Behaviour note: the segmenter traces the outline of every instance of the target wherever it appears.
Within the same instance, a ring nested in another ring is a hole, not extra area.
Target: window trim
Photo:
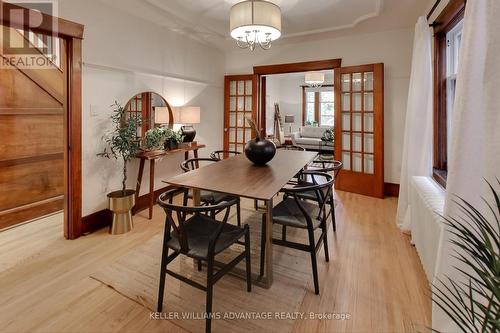
[[[433,152],[434,156],[433,167],[433,179],[446,189],[447,172],[448,168],[447,153],[447,87],[446,83],[447,79],[447,35],[464,17],[466,0],[451,0],[432,25],[434,28],[434,135]]]
[[[302,125],[305,126],[306,124],[307,112],[307,108],[306,89],[311,88],[310,86],[303,85],[302,88]],[[318,125],[320,125],[320,100],[319,91],[315,91],[315,119],[318,119]],[[318,88],[318,89],[323,88],[332,88],[335,86],[332,84],[326,84],[319,87]],[[334,119],[334,124],[335,122],[335,115],[333,115]],[[334,92],[333,89],[332,92]]]

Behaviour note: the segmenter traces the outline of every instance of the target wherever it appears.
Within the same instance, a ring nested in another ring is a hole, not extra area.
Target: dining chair
[[[331,210],[329,211],[329,215],[331,214],[333,231],[336,232],[336,223],[333,186],[338,175],[340,171],[343,167],[343,162],[333,160],[331,161],[317,160],[312,161],[307,167],[307,171],[312,171],[329,174],[333,175],[332,194],[330,198],[331,202],[327,203],[331,206]],[[310,191],[297,194],[300,198],[315,201],[319,200],[316,195],[314,191]],[[306,175],[299,177],[299,182],[304,185],[309,184],[314,184],[314,180]],[[326,189],[322,190],[326,192]],[[286,233],[286,230],[282,232]],[[329,216],[326,217],[328,219]]]
[[[241,227],[241,213],[240,198],[227,195],[223,193],[213,192],[201,190],[200,193],[200,201],[205,205],[215,205],[221,202],[226,201],[232,199],[236,199],[237,225]],[[180,166],[185,173],[198,169],[200,165],[218,162],[221,160],[212,158],[194,158],[183,161]],[[184,198],[184,205],[187,205],[187,200],[192,198],[192,194],[190,194]],[[218,212],[213,210],[211,213],[213,218]]]
[[[315,294],[319,294],[319,285],[317,269],[317,252],[323,243],[326,262],[329,258],[327,236],[327,214],[328,205],[331,201],[332,191],[334,179],[332,175],[325,173],[314,171],[304,171],[303,174],[313,181],[310,183],[301,183],[294,185],[289,185],[281,190],[285,195],[283,200],[272,209],[273,223],[290,228],[297,228],[306,230],[308,234],[308,244],[303,244],[286,240],[286,233],[283,233],[281,239],[272,238],[273,244],[303,251],[310,253],[315,291]],[[260,273],[262,277],[264,272],[266,229],[265,223],[266,219],[266,215],[264,213],[262,223]],[[300,197],[300,194],[314,192],[317,198],[316,201],[306,200]],[[316,229],[321,229],[321,233],[316,243],[314,233]]]
[[[166,274],[192,286],[206,292],[206,321],[205,332],[211,332],[212,303],[213,295],[213,287],[216,282],[243,260],[246,260],[246,273],[247,291],[251,292],[250,234],[248,224],[242,228],[227,223],[230,209],[236,202],[236,198],[221,202],[215,205],[189,207],[184,205],[180,206],[173,203],[175,196],[182,195],[187,196],[188,189],[176,188],[161,194],[157,202],[164,210],[166,214],[160,271],[157,311],[162,313]],[[183,255],[198,260],[198,271],[202,269],[201,262],[207,262],[206,286],[192,280],[185,276],[168,269],[168,265],[179,255]],[[214,273],[214,266],[215,256],[239,241],[243,237],[245,250],[230,262]],[[204,214],[214,210],[225,211],[222,222]],[[174,252],[169,255],[169,249]]]
[[[225,150],[217,150],[219,151],[215,151],[210,154],[210,158],[219,160],[223,160],[225,157],[226,156],[236,156],[241,154],[241,152]]]

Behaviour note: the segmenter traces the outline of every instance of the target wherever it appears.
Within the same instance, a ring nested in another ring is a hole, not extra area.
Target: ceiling
[[[299,39],[322,38],[355,31],[380,31],[414,26],[418,16],[423,14],[428,7],[430,0],[270,0],[281,7],[283,36],[280,42],[285,43]],[[229,14],[231,6],[243,0],[101,0],[107,3],[137,16],[178,32],[187,34],[201,41],[226,49],[235,43],[230,44],[229,29]]]

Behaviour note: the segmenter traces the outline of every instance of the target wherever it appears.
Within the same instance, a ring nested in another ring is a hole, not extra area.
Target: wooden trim
[[[64,114],[64,109],[60,107],[61,108],[0,108],[0,115],[54,115],[60,115]]]
[[[434,137],[433,162],[434,166],[433,177],[441,186],[446,187],[447,169],[447,101],[446,79],[447,63],[446,59],[447,49],[447,33],[453,29],[463,18],[465,13],[466,0],[451,0],[443,10],[433,24],[435,36],[434,39],[434,118],[434,127],[433,131]]]
[[[268,133],[267,132],[267,109],[266,111],[267,103],[266,97],[267,83],[267,79],[264,75],[261,79],[260,95],[261,97],[261,105],[260,120],[259,118],[258,122],[260,125],[261,131],[261,135],[264,135],[264,137],[267,137]]]
[[[0,160],[0,167],[10,167],[25,164],[39,162],[63,159],[65,154],[61,153],[55,153],[53,154],[39,155],[35,156],[16,159],[10,160]]]
[[[91,214],[86,216],[82,218],[82,235],[91,233],[106,227],[110,226],[112,222],[112,212],[108,209],[104,209]],[[137,199],[136,203],[133,209],[133,213],[136,214],[141,211],[145,210],[149,208],[149,193],[141,196]],[[161,194],[173,188],[173,186],[167,186],[154,191],[154,201],[156,201]]]
[[[45,216],[63,209],[64,200],[63,196],[47,199],[42,201],[26,205],[0,212],[0,229],[2,229],[16,225],[20,223],[20,221],[24,222],[32,220],[41,216]]]
[[[82,235],[86,235],[94,232],[103,228],[111,226],[112,220],[112,212],[108,209],[104,209],[91,214],[86,216],[82,218]]]
[[[84,26],[80,24],[45,14],[0,0],[0,24],[18,29],[29,30],[36,32],[50,34],[55,34],[60,37],[67,38],[74,38],[81,39],[83,38]],[[37,27],[30,27],[28,23],[18,17],[10,17],[9,11],[19,9],[26,11],[24,16],[31,15],[32,18],[42,16],[42,23]],[[53,31],[55,26],[57,31]]]
[[[439,4],[440,4],[441,0],[437,0],[434,4],[429,12],[426,17],[427,19],[428,21],[429,19],[432,15],[436,9]]]
[[[305,62],[291,63],[270,65],[258,66],[253,66],[254,74],[263,75],[302,72],[331,69],[340,68],[342,59],[330,59],[328,60],[311,61]]]
[[[68,56],[68,109],[66,121],[67,135],[67,146],[65,169],[65,216],[64,233],[66,238],[71,239],[75,239],[82,235],[82,167],[81,163],[82,149],[82,40],[73,38],[67,40]]]
[[[433,23],[434,31],[435,34],[445,33],[451,30],[464,16],[466,4],[466,0],[450,0],[446,7],[443,10]]]
[[[400,188],[400,184],[386,183],[384,185],[384,192],[385,196],[394,197],[399,197]]]

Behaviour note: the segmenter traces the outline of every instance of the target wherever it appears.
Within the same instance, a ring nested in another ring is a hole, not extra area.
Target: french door
[[[372,64],[368,65],[339,68],[335,70],[335,158],[342,161],[344,166],[336,181],[336,189],[380,198],[384,198],[384,64]]]
[[[244,118],[249,118],[256,122],[257,114],[258,79],[256,75],[231,75],[225,76],[224,103],[224,150],[243,152],[246,144],[249,140],[255,137],[255,132],[253,134],[250,126]]]

